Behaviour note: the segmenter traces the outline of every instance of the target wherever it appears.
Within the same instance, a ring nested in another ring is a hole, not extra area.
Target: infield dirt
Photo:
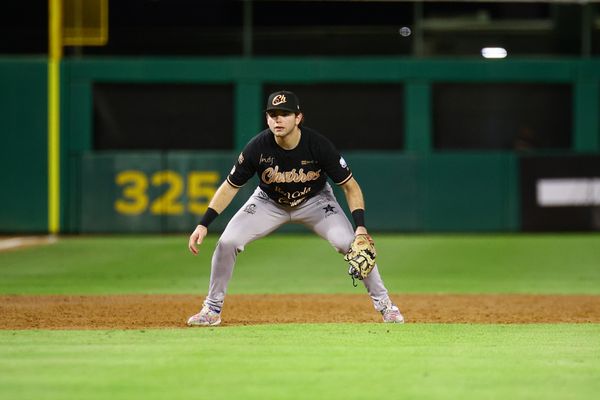
[[[185,327],[186,319],[199,310],[203,297],[190,295],[124,295],[102,296],[44,296],[2,295],[0,299],[0,329],[129,329]],[[582,295],[446,295],[407,294],[392,296],[404,314],[407,323],[600,323],[600,296]],[[380,322],[382,318],[373,308],[368,296],[364,295],[228,295],[222,317],[224,326],[289,323],[357,323]]]

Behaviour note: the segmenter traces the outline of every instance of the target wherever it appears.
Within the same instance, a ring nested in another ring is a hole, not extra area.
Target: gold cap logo
[[[276,106],[283,103],[286,103],[287,99],[286,99],[285,95],[278,95],[274,97],[272,101],[272,105]]]

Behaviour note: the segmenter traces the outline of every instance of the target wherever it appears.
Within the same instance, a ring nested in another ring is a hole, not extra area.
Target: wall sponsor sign
[[[538,205],[542,207],[573,207],[600,206],[600,177],[594,178],[563,178],[541,179],[537,181],[536,195]]]
[[[583,156],[524,156],[520,160],[521,218],[523,231],[595,231],[600,230],[600,156]]]

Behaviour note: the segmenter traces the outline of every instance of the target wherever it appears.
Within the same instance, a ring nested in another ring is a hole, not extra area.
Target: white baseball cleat
[[[205,304],[202,309],[199,313],[192,316],[188,319],[187,324],[189,326],[218,326],[221,322],[220,311],[216,311],[209,306]]]
[[[384,307],[379,311],[382,315],[384,323],[404,323],[404,318],[399,309],[396,305],[392,303],[389,298],[379,304]]]

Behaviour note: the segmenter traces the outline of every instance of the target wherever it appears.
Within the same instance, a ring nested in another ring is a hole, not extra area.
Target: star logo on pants
[[[329,204],[328,203],[326,207],[323,207],[323,210],[325,210],[325,214],[328,215],[329,213],[334,214],[336,214],[335,207],[334,207]]]

